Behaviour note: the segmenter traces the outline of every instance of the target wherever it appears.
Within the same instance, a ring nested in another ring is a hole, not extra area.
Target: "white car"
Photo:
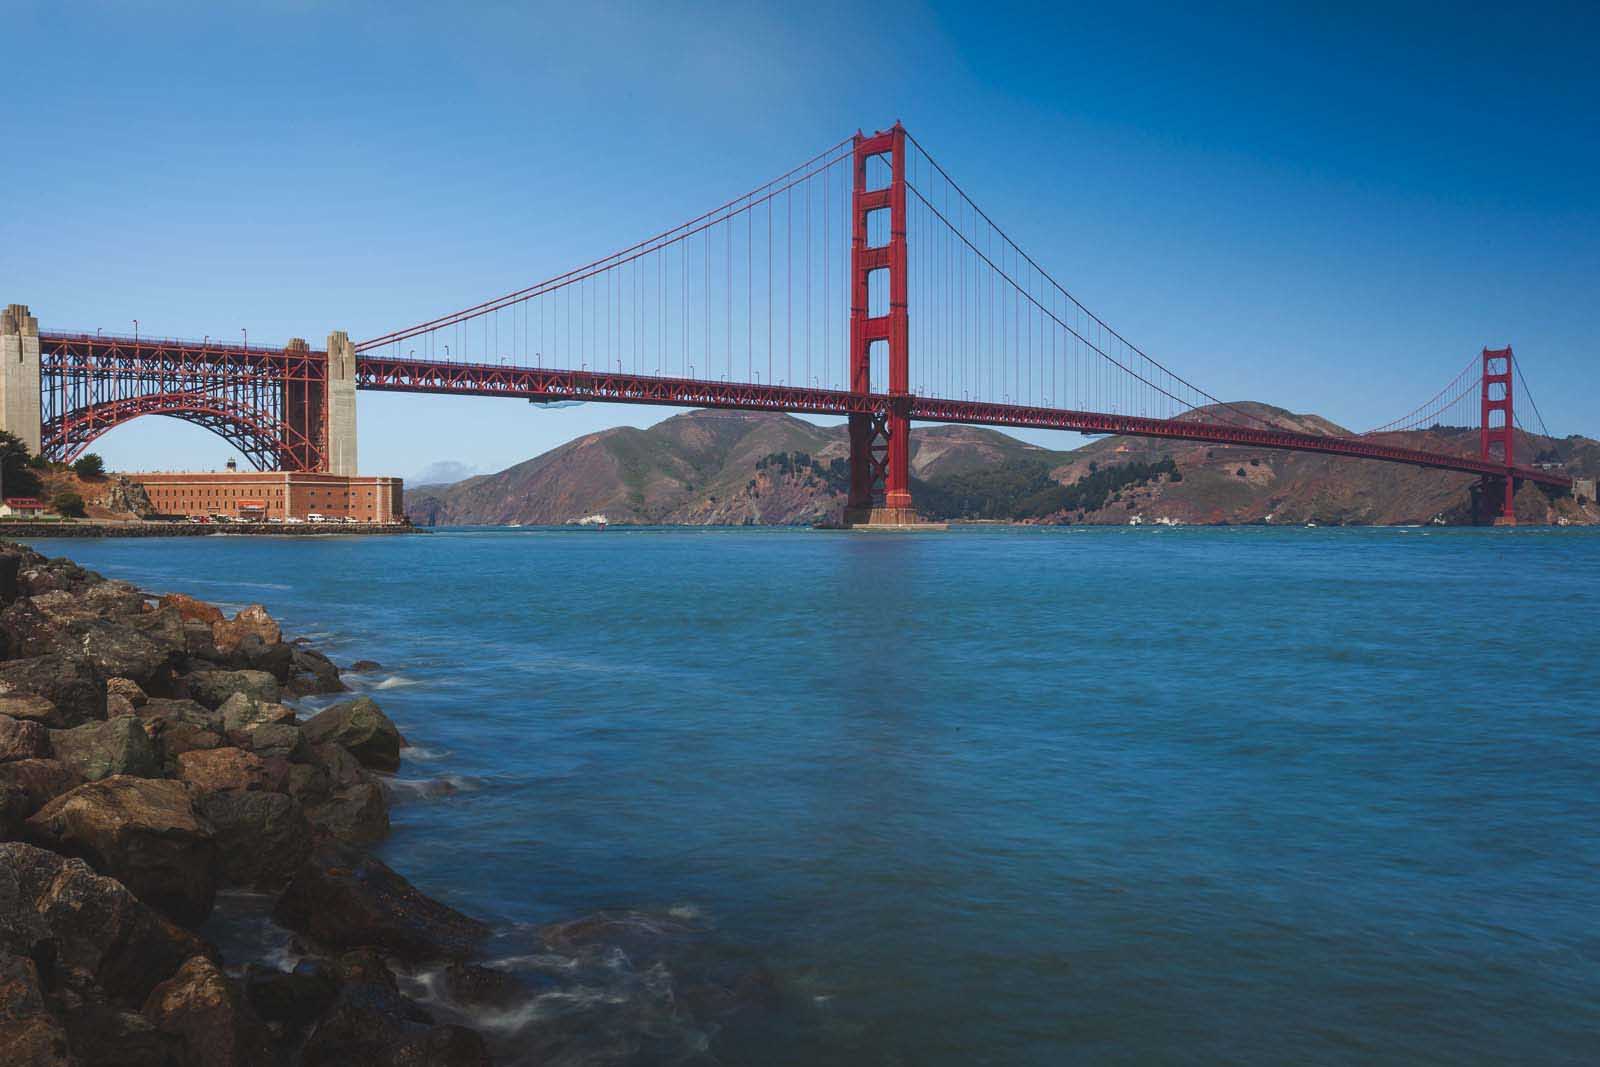
[[[320,513],[309,513],[307,516],[307,521],[314,523],[323,523],[328,521],[328,518],[324,515]]]

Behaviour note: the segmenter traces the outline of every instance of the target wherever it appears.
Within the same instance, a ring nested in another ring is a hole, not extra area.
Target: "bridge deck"
[[[511,397],[544,400],[580,400],[835,415],[880,412],[899,402],[908,402],[908,416],[915,421],[1066,430],[1186,440],[1348,456],[1479,475],[1504,477],[1507,466],[1475,457],[1423,451],[1385,444],[1375,438],[1326,436],[1181,419],[1155,419],[1133,416],[917,396],[905,398],[801,387],[482,364],[461,364],[359,355],[357,363],[357,386],[369,390]],[[1561,488],[1571,488],[1570,477],[1537,468],[1513,467],[1514,477]]]
[[[898,398],[889,395],[780,385],[489,364],[444,362],[357,354],[357,386],[366,390],[737,409],[837,416],[881,412],[904,402],[911,420],[1140,436],[1338,455],[1502,478],[1508,467],[1476,457],[1429,452],[1386,444],[1378,437],[1337,437],[1185,419],[1164,419],[1053,408],[918,396]],[[201,377],[212,377],[224,367],[246,365],[258,373],[278,360],[325,361],[326,353],[210,340],[199,341],[40,331],[42,350],[71,355],[84,372],[154,378],[203,369]],[[1571,478],[1557,472],[1521,466],[1510,469],[1516,478],[1570,490]]]

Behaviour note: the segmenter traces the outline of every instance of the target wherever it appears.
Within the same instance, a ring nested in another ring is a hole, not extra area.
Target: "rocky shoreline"
[[[407,740],[371,698],[352,694],[337,665],[302,641],[286,639],[265,608],[253,604],[233,615],[181,593],[153,594],[14,544],[0,542],[0,1046],[5,1064],[137,1067],[219,1065],[429,1064],[702,1062],[712,1034],[750,1013],[774,1010],[777,986],[763,968],[729,964],[705,948],[706,927],[690,913],[611,911],[531,930],[497,929],[423,894],[367,850],[385,837]],[[223,954],[204,934],[245,900],[287,950]],[[351,682],[378,665],[357,662]]]
[[[422,894],[363,849],[388,834],[388,799],[380,775],[398,769],[404,739],[378,706],[365,696],[339,702],[304,720],[284,700],[346,691],[337,667],[314,649],[284,640],[278,624],[258,605],[227,618],[217,607],[180,594],[156,596],[17,546],[0,545],[0,916],[0,1041],[7,1063],[97,1065],[343,1063],[468,1065],[490,1062],[482,1037],[464,1026],[440,1022],[400,993],[388,960],[463,962],[488,933],[488,927]],[[301,939],[305,960],[288,973],[249,963],[237,974],[197,932],[227,887],[274,895],[273,919]]]

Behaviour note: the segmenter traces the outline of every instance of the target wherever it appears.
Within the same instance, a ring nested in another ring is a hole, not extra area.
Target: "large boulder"
[[[0,611],[0,649],[7,658],[34,657],[73,649],[73,640],[61,624],[44,612],[31,598],[16,601]]]
[[[202,814],[212,827],[218,852],[219,873],[223,883],[269,890],[281,889],[312,854],[313,828],[297,801],[288,795],[272,792],[231,790],[203,795],[197,803]]]
[[[183,1048],[180,1064],[187,1067],[269,1067],[275,1061],[268,1031],[237,984],[222,973],[213,961],[200,954],[185,962],[175,975],[153,989],[144,1007],[144,1014],[160,1031],[179,1037]]]
[[[86,623],[76,624],[70,629],[84,655],[101,678],[116,676],[130,679],[148,691],[166,691],[170,689],[177,665],[183,653],[183,647],[160,644],[134,627],[122,622],[98,619]]]
[[[109,618],[138,616],[144,612],[147,598],[134,584],[125,581],[106,579],[91,583],[76,594],[77,600],[83,607],[99,616]]]
[[[151,699],[136,711],[138,716],[154,739],[164,767],[169,774],[176,774],[178,756],[184,752],[221,747],[224,743],[220,715],[190,700]]]
[[[108,697],[115,695],[124,698],[135,709],[143,707],[149,699],[148,695],[140,685],[132,680],[121,677],[113,676],[106,679],[106,689]]]
[[[44,986],[35,961],[28,957],[0,951],[0,1050],[8,1067],[67,1067],[72,1063],[65,1031],[47,1009]]]
[[[247,730],[255,726],[270,723],[292,723],[295,719],[294,709],[282,704],[266,702],[244,692],[235,692],[217,709],[221,716],[224,730],[230,733]]]
[[[0,840],[20,837],[26,819],[55,798],[82,784],[82,779],[57,759],[23,759],[0,764]]]
[[[288,690],[295,695],[324,694],[348,691],[348,687],[341,681],[339,669],[324,655],[312,649],[295,646],[292,651],[291,673],[288,683]]]
[[[181,780],[194,786],[201,795],[226,790],[252,790],[268,788],[272,781],[261,758],[238,747],[219,747],[185,752],[176,757],[177,775]]]
[[[387,798],[381,786],[375,782],[362,782],[339,789],[306,808],[308,818],[320,833],[337,841],[355,845],[373,845],[388,836],[390,829]]]
[[[306,758],[310,750],[299,727],[288,723],[264,723],[230,735],[236,742],[264,759],[302,760]]]
[[[183,783],[118,775],[86,784],[52,800],[30,818],[25,831],[30,840],[57,851],[86,859],[95,869],[119,879],[142,900],[187,925],[199,924],[210,912],[216,892],[216,848],[212,827],[194,808],[192,788]]]
[[[188,957],[212,951],[205,943],[141,902],[120,881],[94,873],[84,862],[20,842],[0,844],[0,951],[47,961],[58,979],[78,975],[77,984],[97,986],[114,1000],[133,1007],[142,1003],[153,987],[174,972]]]
[[[328,707],[305,723],[303,730],[308,741],[315,745],[332,742],[341,745],[367,768],[391,772],[398,769],[404,740],[395,725],[369,697],[363,696]]]
[[[49,731],[50,743],[57,759],[89,782],[115,775],[151,777],[160,774],[161,762],[157,750],[139,719],[130,715],[88,724],[66,730]]]
[[[280,923],[334,949],[374,945],[408,961],[460,959],[471,954],[489,931],[482,923],[424,895],[380,861],[345,846],[325,845],[298,870],[274,909],[274,918]]]
[[[209,627],[224,620],[225,615],[218,607],[183,593],[169,593],[159,598],[159,605],[164,608],[171,608],[184,622],[193,621],[202,623]]]
[[[34,596],[54,590],[76,592],[102,579],[69,559],[61,557],[52,559],[39,559],[24,565],[19,574],[18,590],[20,595]]]
[[[218,709],[237,692],[263,702],[278,703],[280,695],[279,683],[270,673],[252,670],[203,670],[190,673],[184,680],[190,696],[201,705],[211,709]]]
[[[19,706],[6,706],[5,697],[20,695],[44,698],[54,707],[39,719],[49,728],[67,728],[105,717],[104,690],[87,658],[80,653],[61,652],[0,663],[0,712],[17,717],[34,717],[22,714]]]
[[[259,638],[264,645],[271,646],[280,644],[282,640],[281,628],[261,604],[252,604],[243,609],[231,620],[220,620],[213,623],[213,641],[220,653],[229,654],[238,650],[246,637],[253,636]]]
[[[248,634],[229,655],[230,661],[240,666],[272,674],[281,684],[290,681],[293,671],[293,648],[283,643],[268,644],[255,634]]]
[[[485,1067],[491,1062],[482,1039],[470,1030],[454,1025],[436,1025],[428,1012],[399,993],[394,977],[371,949],[340,956],[333,968],[343,983],[333,1003],[304,1044],[302,1054],[305,1067],[325,1067],[357,1063],[374,1067]]]
[[[47,758],[51,755],[49,735],[45,727],[35,721],[14,718],[0,713],[0,763],[24,759]]]

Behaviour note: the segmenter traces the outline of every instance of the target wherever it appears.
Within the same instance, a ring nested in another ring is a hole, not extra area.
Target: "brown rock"
[[[0,763],[26,759],[46,758],[50,756],[49,736],[45,727],[35,721],[17,719],[0,714]]]
[[[281,889],[311,855],[313,829],[297,801],[284,794],[275,792],[226,790],[201,797],[197,806],[214,829],[222,880],[228,884],[272,890]]]
[[[260,604],[252,604],[243,609],[231,620],[221,620],[213,623],[213,642],[219,651],[228,654],[238,650],[245,637],[254,635],[267,645],[277,645],[282,641],[281,628]]]
[[[144,1014],[159,1030],[179,1037],[183,1044],[182,1064],[186,1067],[270,1067],[273,1058],[269,1034],[235,982],[225,976],[209,958],[197,955],[184,963],[173,977],[154,988],[144,1007]]]
[[[365,767],[390,772],[398,769],[403,739],[395,725],[370,698],[363,696],[328,707],[305,723],[303,729],[306,739],[314,745],[330,742],[341,744]]]
[[[191,788],[183,783],[118,775],[86,784],[52,800],[27,821],[26,835],[37,844],[87,860],[95,869],[119,879],[143,901],[186,924],[199,924],[211,910],[216,890],[216,849],[211,826],[194,810]]]
[[[82,976],[77,984],[98,986],[117,1002],[137,1007],[157,983],[169,976],[189,957],[211,951],[203,942],[142,903],[117,880],[94,873],[85,862],[19,842],[0,844],[0,951],[49,960],[59,973]]]
[[[25,820],[55,798],[82,784],[81,778],[58,760],[51,759],[25,759],[0,764],[0,830],[6,838],[18,836]]]
[[[348,687],[341,681],[339,669],[325,656],[312,649],[295,647],[292,654],[291,675],[288,687],[290,692],[299,695],[334,693],[347,691]]]
[[[42,612],[29,598],[16,601],[0,611],[0,646],[7,658],[33,657],[72,650],[74,643],[63,627]]]
[[[108,697],[113,694],[122,696],[135,708],[143,707],[148,699],[146,692],[138,683],[130,679],[122,677],[109,677],[106,683]]]
[[[55,703],[44,697],[30,694],[13,693],[0,695],[0,713],[15,719],[35,722],[47,726],[62,720]]]
[[[159,600],[160,606],[173,608],[184,621],[196,621],[211,625],[224,620],[224,613],[213,605],[182,593],[172,593],[162,596]]]
[[[235,692],[217,710],[222,718],[224,730],[230,733],[247,730],[255,726],[265,724],[292,723],[296,720],[294,709],[280,703],[265,702],[250,694],[243,692]]]
[[[0,952],[0,1053],[8,1067],[66,1067],[72,1063],[65,1031],[47,1009],[41,980],[35,962],[29,957]]]
[[[207,708],[218,709],[237,692],[267,703],[278,703],[280,688],[277,679],[267,672],[251,670],[204,670],[190,673],[184,680],[191,697]]]
[[[123,621],[97,619],[70,627],[79,647],[100,677],[115,676],[129,678],[148,691],[170,692],[175,669],[184,654],[182,645],[170,646],[159,642],[135,626]]]
[[[176,756],[178,777],[196,787],[201,794],[225,790],[247,790],[264,788],[268,780],[262,759],[235,746],[181,752]]]
[[[106,699],[106,713],[108,719],[137,715],[137,708],[127,697],[121,694],[108,692]]]
[[[325,845],[295,874],[274,910],[273,919],[334,949],[376,945],[408,961],[461,959],[471,954],[489,931],[483,924],[421,893],[383,863],[346,846]]]
[[[88,721],[103,719],[105,714],[104,691],[88,659],[79,653],[60,652],[0,663],[0,712],[17,717],[39,718],[44,725],[54,728],[69,728]],[[21,713],[23,705],[5,707],[3,701],[5,697],[18,694],[45,698],[55,707],[46,717]]]
[[[301,760],[307,757],[310,750],[303,737],[300,727],[286,723],[261,724],[244,731],[230,735],[237,743],[265,759]]]
[[[383,840],[390,831],[387,800],[381,786],[374,781],[352,785],[335,791],[325,799],[307,808],[308,818],[319,831],[335,840],[351,844],[370,845]]]

